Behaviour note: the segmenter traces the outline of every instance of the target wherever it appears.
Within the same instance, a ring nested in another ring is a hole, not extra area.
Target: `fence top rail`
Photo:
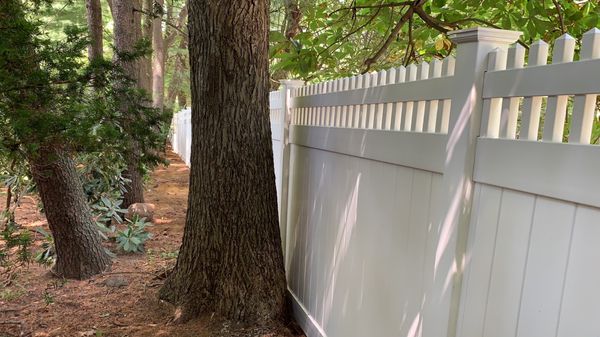
[[[412,64],[407,67],[400,67],[313,84],[293,90],[291,94],[294,98],[291,107],[296,108],[326,106],[336,106],[366,104],[388,103],[408,101],[420,101],[444,99],[450,98],[450,91],[455,62],[454,57],[448,57],[443,60],[436,59],[428,63]]]
[[[481,132],[482,137],[530,140],[542,140],[543,142],[589,144],[593,141],[592,136],[594,128],[600,127],[596,121],[597,109],[597,97],[600,91],[600,29],[594,28],[584,34],[581,43],[580,60],[574,61],[577,40],[566,33],[555,41],[551,59],[552,63],[548,65],[549,45],[543,41],[537,41],[531,45],[528,57],[528,64],[525,66],[525,49],[519,46],[512,47],[507,50],[496,49],[489,54],[488,68],[484,80],[483,95],[484,103]]]
[[[568,34],[564,34],[555,41],[551,59],[552,63],[548,65],[549,51],[549,45],[540,39],[532,44],[529,51],[528,63],[525,67],[525,51],[523,47],[517,45],[510,48],[507,54],[503,51],[498,51],[501,62],[494,68],[489,69],[486,75],[483,98],[499,97],[536,96],[567,94],[581,94],[600,93],[600,83],[597,79],[600,74],[600,29],[594,28],[583,34],[581,41],[580,61],[574,61],[575,51],[577,40]]]

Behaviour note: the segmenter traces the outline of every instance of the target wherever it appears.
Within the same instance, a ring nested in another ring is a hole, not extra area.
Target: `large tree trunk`
[[[139,0],[113,0],[114,34],[115,47],[118,52],[132,52],[136,43],[141,39],[141,16],[139,10]],[[140,159],[139,145],[134,142],[130,145],[129,154],[127,158],[127,169],[123,175],[131,181],[126,185],[127,190],[124,196],[123,207],[127,207],[133,203],[144,202],[143,193],[143,181],[139,163]],[[138,84],[142,82],[143,74],[141,70],[140,60],[129,61],[120,59],[117,52],[115,55],[115,62],[120,65],[131,79],[137,80]],[[127,120],[127,114],[129,107],[127,102],[123,102],[121,109]]]
[[[103,34],[102,13],[100,0],[86,0],[87,17],[87,21],[90,33],[91,40],[91,44],[88,48],[88,55],[90,60],[101,59],[103,58]]]
[[[184,236],[176,267],[170,275],[160,293],[161,297],[178,305],[182,311],[179,320],[185,320],[201,313],[214,312],[232,319],[261,322],[283,319],[285,315],[286,284],[279,228],[268,109],[268,0],[191,0],[189,20],[190,39],[189,44],[192,85],[192,145],[189,201]]]
[[[30,168],[44,206],[44,211],[54,238],[57,257],[56,262],[52,269],[54,274],[60,277],[79,279],[84,279],[104,271],[111,265],[111,259],[102,246],[98,230],[92,219],[91,211],[86,201],[83,189],[73,161],[69,153],[55,146],[47,146],[41,148],[30,160]]]
[[[162,29],[162,20],[160,16],[153,20],[152,25],[152,44],[153,48],[152,71],[152,88],[153,106],[157,108],[163,108],[164,100],[164,88],[165,48]],[[157,5],[163,6],[163,0],[157,0]]]

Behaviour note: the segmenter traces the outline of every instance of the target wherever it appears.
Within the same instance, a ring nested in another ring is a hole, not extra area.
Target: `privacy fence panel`
[[[483,119],[481,136],[478,140],[474,179],[476,183],[475,210],[470,226],[461,316],[458,336],[510,336],[524,337],[571,336],[591,337],[600,335],[600,290],[596,287],[600,279],[600,273],[594,266],[600,257],[599,233],[600,219],[600,180],[596,177],[600,164],[600,145],[590,145],[596,112],[597,95],[600,91],[600,32],[595,29],[583,35],[580,60],[572,62],[576,40],[568,35],[561,36],[554,44],[551,64],[547,64],[548,44],[542,41],[533,44],[529,51],[529,64],[523,68],[524,51],[519,47],[496,51],[490,55],[490,68],[485,77]],[[519,112],[519,101],[524,101]]]
[[[283,81],[280,91],[270,93],[270,114],[280,222],[287,275],[296,317],[309,337],[539,337],[600,337],[600,273],[594,267],[600,259],[600,180],[596,176],[600,168],[599,134],[597,97],[600,92],[600,34],[596,29],[585,34],[580,43],[566,34],[555,42],[551,55],[548,44],[540,40],[527,48],[514,44],[520,32],[475,28],[448,33],[457,47],[455,56],[306,86],[300,81]],[[183,157],[189,156],[189,111],[182,111],[174,117],[173,149]]]

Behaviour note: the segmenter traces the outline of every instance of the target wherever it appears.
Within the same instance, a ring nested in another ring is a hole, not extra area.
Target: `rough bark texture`
[[[285,0],[284,3],[286,12],[286,16],[285,35],[288,39],[292,39],[301,32],[301,28],[300,23],[302,16],[302,14],[297,0]]]
[[[215,312],[231,319],[260,322],[283,319],[285,315],[286,280],[280,239],[268,109],[268,0],[191,0],[189,4],[190,56],[192,87],[192,144],[190,186],[185,232],[176,267],[161,290],[161,297],[179,305],[182,321],[204,312]]]
[[[92,219],[91,211],[86,201],[83,189],[73,161],[68,153],[55,146],[47,146],[40,149],[30,160],[30,168],[44,206],[44,211],[54,238],[57,258],[52,270],[56,276],[75,279],[84,279],[104,271],[111,265],[111,259],[102,246],[98,230]]]
[[[165,56],[165,46],[163,37],[161,17],[156,17],[152,23],[152,44],[153,48],[152,71],[152,94],[154,107],[162,108],[164,103],[164,90]],[[163,0],[157,0],[157,5],[163,6]]]
[[[143,38],[152,43],[153,27],[153,0],[143,0],[142,10],[135,13],[140,16],[136,17],[136,19],[141,26],[141,34],[140,38]],[[141,68],[140,66],[140,75],[139,86],[145,90],[150,95],[152,95],[153,86],[152,63],[152,55],[148,55],[140,59]],[[139,9],[141,7],[135,7]]]
[[[141,17],[138,9],[140,4],[138,0],[113,0],[114,35],[115,47],[118,52],[132,52],[136,43],[142,36],[141,31]],[[126,208],[133,203],[144,202],[143,193],[143,181],[141,173],[139,169],[139,146],[133,142],[130,146],[130,154],[127,159],[127,169],[124,176],[132,181],[126,185],[127,191],[124,196],[124,202],[122,206]],[[140,60],[128,61],[121,60],[116,52],[115,57],[115,62],[122,66],[128,76],[133,79],[137,80],[138,84],[142,82],[142,76]],[[128,109],[127,102],[124,102],[121,108],[126,115]]]
[[[88,49],[88,55],[90,60],[99,59],[103,58],[103,34],[102,13],[100,0],[86,0],[87,20],[88,26],[90,33],[91,43]]]

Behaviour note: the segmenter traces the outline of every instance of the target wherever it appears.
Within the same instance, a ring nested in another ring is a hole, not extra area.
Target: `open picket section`
[[[600,180],[596,177],[600,164],[600,146],[591,143],[598,120],[597,96],[600,92],[600,31],[593,29],[583,36],[578,60],[574,61],[577,40],[565,34],[555,42],[549,63],[549,44],[539,40],[527,49],[515,43],[521,33],[480,27],[448,33],[457,47],[456,57],[308,85],[298,81],[283,81],[281,89],[270,94],[270,114],[277,189],[288,282],[297,318],[309,337],[419,336],[426,337],[591,337],[600,335],[600,273],[593,267],[600,258],[600,194]],[[190,110],[184,110],[174,117],[173,149],[183,158],[189,158],[191,147]]]

